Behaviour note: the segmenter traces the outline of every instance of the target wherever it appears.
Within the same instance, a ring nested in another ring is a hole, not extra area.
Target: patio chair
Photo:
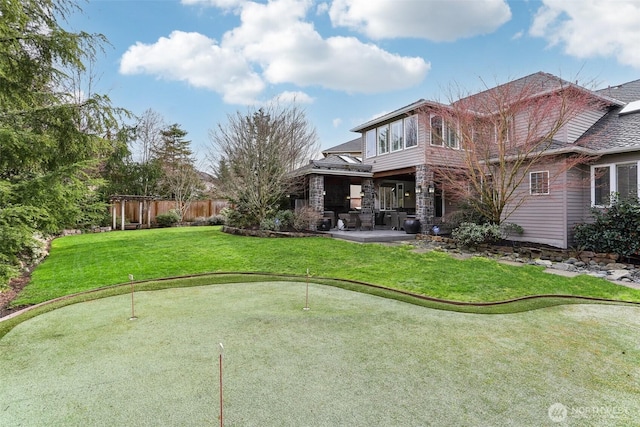
[[[394,230],[398,229],[398,212],[394,211],[389,212],[390,218],[389,224],[391,229]]]
[[[343,221],[345,231],[346,230],[351,229],[356,229],[358,225],[357,222],[357,216],[352,214],[346,213],[342,213],[337,216]]]
[[[374,218],[373,214],[369,213],[363,213],[359,214],[360,223],[360,227],[361,231],[364,228],[368,228],[371,230],[375,229],[374,228]]]
[[[407,218],[407,213],[405,212],[398,212],[398,224],[397,229],[400,230],[404,230],[404,222]]]

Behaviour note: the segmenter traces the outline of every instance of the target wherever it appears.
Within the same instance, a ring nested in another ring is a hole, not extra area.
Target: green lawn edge
[[[132,284],[135,292],[147,292],[166,289],[253,282],[267,282],[282,281],[299,283],[307,281],[311,283],[335,287],[350,291],[358,292],[395,300],[432,309],[474,314],[512,314],[561,305],[578,304],[600,304],[633,306],[640,307],[640,303],[580,296],[564,295],[535,295],[503,301],[489,302],[470,302],[448,301],[372,284],[350,280],[318,277],[307,278],[306,276],[282,275],[267,273],[209,273],[203,274],[118,284],[65,296],[31,306],[13,314],[0,319],[0,339],[21,323],[40,315],[70,305],[130,293]]]

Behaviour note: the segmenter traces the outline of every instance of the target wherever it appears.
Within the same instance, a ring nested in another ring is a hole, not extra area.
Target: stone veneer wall
[[[434,222],[434,194],[430,194],[428,190],[430,186],[434,186],[434,175],[427,165],[418,165],[416,168],[416,188],[421,187],[421,193],[416,194],[416,218],[420,220],[421,229],[421,233],[428,234],[432,227]]]
[[[309,206],[318,213],[322,214],[324,210],[324,176],[315,174],[309,176]],[[315,231],[316,229],[316,225],[311,223],[310,228]]]
[[[362,211],[368,211],[373,212],[375,207],[375,190],[374,186],[373,179],[369,178],[363,178],[361,186],[364,193],[361,204]]]

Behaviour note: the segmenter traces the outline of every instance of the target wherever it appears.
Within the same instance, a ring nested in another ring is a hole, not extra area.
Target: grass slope
[[[51,254],[33,273],[31,282],[14,302],[15,306],[34,304],[58,297],[107,285],[128,282],[128,274],[133,274],[136,280],[142,280],[209,272],[265,272],[304,275],[308,269],[313,276],[357,280],[449,300],[475,302],[498,301],[538,294],[561,294],[586,296],[640,302],[640,291],[616,285],[601,279],[585,276],[567,278],[543,273],[542,268],[532,266],[512,267],[484,258],[457,260],[444,253],[434,252],[419,254],[412,252],[410,245],[388,246],[373,244],[364,245],[324,238],[298,238],[264,239],[229,235],[221,232],[219,227],[187,227],[182,228],[143,230],[69,236],[53,240]]]
[[[640,324],[637,307],[594,305],[571,305],[508,315],[482,316],[431,310],[397,301],[320,285],[310,284],[310,311],[304,311],[305,283],[275,282],[271,283],[241,283],[137,293],[137,321],[129,321],[129,297],[125,295],[72,305],[26,321],[0,340],[0,365],[13,368],[0,370],[0,425],[185,425],[217,425],[218,408],[218,342],[224,342],[225,426],[305,425],[324,426],[349,425],[386,426],[405,425],[553,425],[548,415],[549,406],[559,402],[569,409],[567,423],[585,425],[633,425],[640,410],[640,394],[636,386],[640,380]],[[602,408],[602,413],[584,412],[584,408]]]

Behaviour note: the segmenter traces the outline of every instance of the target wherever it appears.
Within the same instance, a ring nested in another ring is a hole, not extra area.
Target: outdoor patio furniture
[[[398,212],[394,211],[390,211],[389,214],[388,218],[389,220],[388,224],[391,229],[398,229]]]
[[[404,223],[407,218],[407,213],[405,212],[398,212],[398,223],[397,228],[398,230],[403,229],[404,229]]]
[[[342,213],[337,216],[343,221],[345,229],[354,229],[358,228],[359,224],[358,214],[356,213]]]
[[[374,217],[372,213],[363,213],[359,214],[360,225],[360,229],[367,228],[368,228],[373,231],[374,227]]]

